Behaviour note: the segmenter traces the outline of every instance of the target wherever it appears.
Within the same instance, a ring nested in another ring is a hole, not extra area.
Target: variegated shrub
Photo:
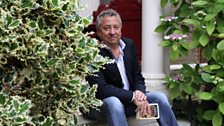
[[[77,121],[75,113],[80,106],[87,111],[89,106],[96,106],[100,104],[100,101],[95,98],[96,87],[90,87],[88,83],[85,80],[85,76],[99,70],[103,64],[107,63],[109,60],[103,57],[98,54],[98,45],[96,40],[92,39],[82,32],[85,26],[89,24],[91,19],[81,17],[77,14],[77,10],[80,8],[78,0],[1,0],[0,3],[0,85],[0,125],[43,125],[47,126],[54,125],[75,125]]]

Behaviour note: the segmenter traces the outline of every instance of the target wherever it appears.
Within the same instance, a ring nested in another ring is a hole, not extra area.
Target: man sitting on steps
[[[109,126],[128,126],[127,122],[126,117],[136,115],[136,112],[140,112],[140,116],[146,116],[151,113],[149,103],[158,103],[160,111],[160,118],[156,121],[162,126],[178,126],[175,116],[171,108],[167,98],[164,94],[157,92],[146,92],[146,89],[144,79],[141,73],[140,66],[138,62],[136,49],[133,41],[127,38],[121,37],[122,35],[121,31],[122,27],[122,23],[120,15],[116,11],[112,9],[108,9],[103,11],[97,16],[96,25],[97,33],[100,39],[102,44],[104,44],[109,48],[101,48],[100,53],[103,56],[108,57],[115,60],[115,62],[111,64],[106,64],[103,69],[96,73],[98,76],[90,76],[86,78],[91,85],[96,84],[98,85],[96,96],[99,99],[103,101],[103,105],[99,107],[99,111],[91,108],[89,113],[87,113],[87,117],[98,120],[106,119]]]

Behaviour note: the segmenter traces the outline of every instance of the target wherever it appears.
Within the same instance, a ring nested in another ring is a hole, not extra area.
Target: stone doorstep
[[[129,126],[159,126],[156,120],[138,120],[134,117],[130,117],[129,116],[128,121]],[[93,120],[87,119],[81,115],[79,115],[77,116],[78,120],[78,125],[76,126],[107,126],[107,124],[98,122]],[[178,120],[178,122],[179,126],[191,126],[190,122],[183,120]]]
[[[130,117],[129,116],[128,121],[129,126],[160,126],[158,125],[156,120],[139,120],[134,117]],[[103,123],[92,120],[86,118],[81,115],[79,115],[77,116],[78,120],[78,126],[107,126],[107,124],[105,123]]]

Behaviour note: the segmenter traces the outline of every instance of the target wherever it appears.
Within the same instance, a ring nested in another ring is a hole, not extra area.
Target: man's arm
[[[128,90],[123,89],[116,87],[111,84],[106,83],[106,82],[103,75],[102,71],[99,71],[96,76],[89,76],[85,79],[91,84],[89,85],[97,84],[98,86],[96,94],[96,97],[101,100],[111,96],[114,96],[120,99],[123,104],[129,104],[132,100],[133,92]]]

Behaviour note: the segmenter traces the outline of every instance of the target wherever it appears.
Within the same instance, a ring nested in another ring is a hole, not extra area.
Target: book
[[[159,107],[157,103],[150,103],[152,104],[148,104],[150,105],[151,113],[149,115],[145,116],[144,117],[140,116],[140,112],[137,112],[136,115],[136,119],[159,119]]]

